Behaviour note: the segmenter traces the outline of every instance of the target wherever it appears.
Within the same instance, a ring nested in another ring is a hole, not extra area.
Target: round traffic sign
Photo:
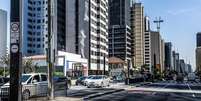
[[[11,52],[13,53],[17,53],[19,49],[20,48],[16,45],[12,45],[11,48]]]
[[[15,32],[19,32],[19,24],[20,23],[14,22],[12,23],[11,24],[11,31]]]

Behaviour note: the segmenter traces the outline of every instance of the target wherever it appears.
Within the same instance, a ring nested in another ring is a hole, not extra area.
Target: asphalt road
[[[194,92],[195,90],[197,91],[201,90],[201,84],[199,83],[191,82],[187,82],[179,83],[172,81],[168,81],[166,82],[161,82],[144,85],[140,87],[138,87],[142,89],[139,90],[137,87],[133,89],[116,93],[111,94],[90,99],[90,101],[201,101],[201,93]],[[166,91],[168,88],[171,92]],[[145,90],[147,89],[151,89],[151,91],[149,90]],[[163,92],[159,91],[162,90]],[[156,90],[159,89],[161,90]]]

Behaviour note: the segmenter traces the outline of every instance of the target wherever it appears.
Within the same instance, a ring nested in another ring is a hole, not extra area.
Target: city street
[[[109,86],[111,87],[101,88],[88,88],[84,86],[73,86],[68,90],[67,97],[65,91],[57,91],[55,94],[57,99],[59,97],[64,97],[60,99],[63,100],[67,99],[71,101],[82,101],[80,100],[89,101],[138,101],[200,101],[201,97],[201,83],[191,82],[178,83],[175,81],[160,81],[162,82],[150,83],[152,84],[146,83],[141,83],[137,84],[134,86],[130,86],[126,85],[123,83],[113,83]],[[34,101],[37,99],[41,99],[39,98],[33,98],[29,101]],[[124,88],[124,90],[121,89]],[[36,100],[39,101],[41,100]]]
[[[154,83],[147,85],[132,88],[125,91],[110,94],[92,99],[89,100],[94,101],[135,101],[133,100],[138,101],[200,101],[201,97],[201,91],[199,91],[201,87],[201,85],[198,83],[192,83],[188,82],[184,83],[177,83],[173,81],[168,81],[166,82],[162,82]]]

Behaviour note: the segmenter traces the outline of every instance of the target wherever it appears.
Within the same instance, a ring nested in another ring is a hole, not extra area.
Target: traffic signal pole
[[[10,82],[9,101],[20,101],[22,100],[21,93],[22,93],[21,86],[21,81],[20,83],[21,76],[22,60],[21,43],[22,42],[21,39],[22,33],[21,35],[22,30],[21,27],[21,23],[22,7],[22,0],[11,0],[11,5],[10,22]]]

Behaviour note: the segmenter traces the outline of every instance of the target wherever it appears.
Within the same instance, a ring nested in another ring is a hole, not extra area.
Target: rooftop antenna
[[[157,19],[152,22],[156,23],[157,27],[157,31],[160,32],[160,27],[162,22],[163,23],[165,21],[160,18],[162,17],[157,17],[155,18]]]

